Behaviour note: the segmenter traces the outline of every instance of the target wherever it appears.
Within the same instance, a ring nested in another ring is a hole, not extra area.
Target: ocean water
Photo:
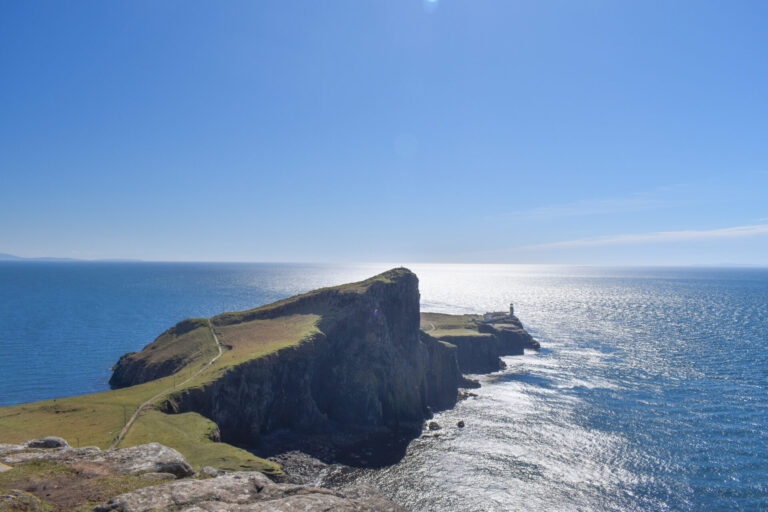
[[[506,358],[506,370],[478,377],[483,386],[452,410],[437,414],[441,436],[413,440],[403,461],[384,470],[359,470],[358,480],[375,487],[409,509],[423,511],[673,511],[767,510],[768,502],[768,269],[599,268],[473,265],[411,265],[421,280],[422,310],[457,313],[503,309],[513,300],[519,318],[542,344],[541,352]],[[345,266],[241,264],[60,263],[4,262],[0,264],[0,405],[105,390],[110,367],[123,352],[137,350],[180,319],[252,307],[313,288],[361,279],[386,269],[387,265]],[[455,427],[459,418],[467,422],[464,430]]]

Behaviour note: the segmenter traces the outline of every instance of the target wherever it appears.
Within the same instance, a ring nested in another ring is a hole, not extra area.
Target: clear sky
[[[680,1],[353,0],[339,1],[76,1],[0,1],[0,251],[25,256],[215,261],[341,261],[635,264],[768,264],[768,1]]]

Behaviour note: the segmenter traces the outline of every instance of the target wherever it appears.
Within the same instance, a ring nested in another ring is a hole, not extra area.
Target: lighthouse
[[[510,303],[509,306],[509,317],[513,317],[514,315],[514,307],[513,303]]]

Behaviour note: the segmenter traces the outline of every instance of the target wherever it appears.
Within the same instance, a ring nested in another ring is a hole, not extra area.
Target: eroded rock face
[[[484,323],[478,324],[478,331],[492,334],[497,338],[500,355],[522,355],[525,348],[537,350],[540,348],[540,344],[525,330],[521,322],[515,315],[490,324]]]
[[[397,432],[410,429],[417,436],[422,422],[431,415],[431,411],[452,407],[456,401],[458,388],[462,381],[454,349],[420,333],[418,278],[410,271],[399,269],[385,274],[387,278],[373,283],[360,293],[346,293],[331,289],[301,297],[263,311],[255,310],[246,320],[301,314],[318,314],[322,319],[318,326],[321,332],[310,341],[240,365],[206,386],[176,393],[163,405],[166,412],[197,412],[217,422],[224,442],[258,447],[262,438],[272,432],[288,430],[300,433],[343,432],[351,437],[382,430]],[[213,322],[227,322],[226,317]]]
[[[381,499],[355,499],[339,492],[299,485],[276,484],[259,472],[237,472],[202,480],[184,480],[134,491],[115,497],[104,506],[96,508],[96,512],[147,512],[156,510],[186,512],[289,511],[402,511],[400,507]]]
[[[501,353],[497,336],[482,337],[478,336],[452,336],[445,340],[456,346],[459,368],[462,373],[477,374],[494,372],[504,368],[505,364],[500,358]]]
[[[114,450],[101,450],[97,447],[89,447],[74,449],[68,446],[61,448],[31,448],[26,445],[5,445],[4,453],[0,451],[0,462],[10,465],[33,461],[56,461],[70,465],[86,463],[101,466],[113,474],[172,473],[177,479],[193,475],[194,471],[183,456],[177,451],[157,443],[150,443],[129,448]],[[10,449],[9,446],[17,446],[18,450]]]

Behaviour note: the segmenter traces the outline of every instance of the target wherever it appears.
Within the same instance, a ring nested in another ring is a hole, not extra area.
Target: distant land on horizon
[[[63,257],[23,257],[7,253],[0,253],[0,261],[35,261],[58,262],[142,262],[145,261],[140,259],[122,258],[90,259],[83,259]]]

